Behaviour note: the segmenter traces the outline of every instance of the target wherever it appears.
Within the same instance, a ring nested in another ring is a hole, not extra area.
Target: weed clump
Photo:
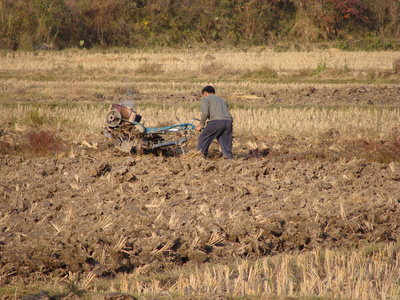
[[[388,140],[382,141],[373,141],[365,142],[365,149],[367,157],[372,161],[383,163],[397,162],[400,161],[400,134],[399,130],[396,126],[392,131],[392,135]]]
[[[136,73],[139,74],[146,75],[150,74],[153,75],[161,74],[164,72],[163,67],[161,64],[157,63],[144,63],[136,69]]]
[[[26,146],[29,151],[33,154],[41,156],[45,156],[54,155],[62,149],[62,143],[61,139],[57,137],[57,133],[52,131],[43,130],[38,132],[34,131],[27,132],[27,140],[28,142]]]
[[[399,160],[400,160],[400,131],[398,127],[395,127],[392,132],[392,137],[389,143],[388,144],[388,148],[391,155],[394,159]]]
[[[395,59],[392,64],[393,72],[396,74],[400,74],[400,59]]]
[[[44,115],[38,114],[40,113],[36,110],[31,110],[31,111],[27,113],[27,120],[28,120],[34,125],[39,126],[43,125],[46,121],[46,119]]]
[[[272,68],[268,65],[262,65],[262,66],[255,70],[248,71],[243,74],[243,78],[259,78],[270,79],[274,79],[278,78],[278,72]]]

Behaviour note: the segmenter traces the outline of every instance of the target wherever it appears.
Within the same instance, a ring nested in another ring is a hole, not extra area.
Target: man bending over
[[[196,130],[201,132],[197,145],[197,150],[200,150],[203,156],[207,158],[208,151],[211,144],[216,137],[221,147],[222,153],[226,158],[231,159],[233,158],[232,151],[233,118],[229,111],[227,102],[223,99],[215,94],[215,89],[211,86],[205,86],[202,91],[201,113],[202,113],[200,125],[196,125]],[[206,126],[205,127],[207,119],[209,119]]]

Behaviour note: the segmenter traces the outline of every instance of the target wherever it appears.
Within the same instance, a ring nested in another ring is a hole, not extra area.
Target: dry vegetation
[[[332,88],[351,84],[371,84],[378,83],[385,84],[398,83],[398,67],[396,63],[400,56],[400,52],[346,52],[335,50],[300,52],[287,52],[277,53],[263,48],[245,51],[226,50],[203,52],[196,50],[179,51],[165,50],[150,52],[117,50],[105,52],[80,51],[68,50],[60,52],[2,52],[1,64],[2,91],[1,98],[2,102],[9,102],[9,99],[29,100],[29,95],[35,95],[35,99],[42,98],[60,100],[66,99],[70,100],[115,95],[123,95],[128,87],[134,88],[139,94],[169,94],[197,92],[203,85],[211,82],[219,87],[219,92],[230,96],[235,93],[263,92],[283,88],[294,88],[312,85],[317,87],[321,84],[329,83]]]
[[[161,280],[153,279],[149,282],[140,275],[140,270],[131,274],[124,274],[115,279],[113,290],[139,295],[185,295],[189,294],[204,295],[201,299],[207,299],[211,295],[220,294],[231,295],[235,297],[258,297],[263,294],[263,299],[267,299],[277,296],[281,298],[292,297],[308,297],[312,295],[317,295],[331,299],[369,299],[377,297],[384,299],[397,299],[400,292],[397,281],[399,274],[397,251],[393,246],[389,245],[373,254],[359,252],[343,253],[326,249],[312,251],[308,253],[286,254],[254,261],[242,260],[234,263],[230,266],[217,264],[212,266],[207,265],[188,270],[184,268],[182,274],[174,274],[176,282],[171,286],[163,286]],[[379,296],[372,291],[379,291]]]
[[[193,295],[200,299],[245,299],[298,297],[332,299],[398,299],[400,267],[398,243],[398,185],[400,165],[400,129],[398,52],[341,52],[337,50],[277,53],[264,49],[251,49],[246,52],[230,50],[202,52],[191,50],[185,51],[164,50],[159,52],[123,51],[2,52],[0,71],[0,201],[10,201],[9,209],[0,211],[0,259],[13,242],[17,252],[30,249],[22,243],[35,234],[43,234],[43,244],[77,243],[71,253],[82,252],[104,269],[102,274],[98,269],[78,268],[63,255],[57,259],[65,264],[56,271],[40,261],[40,256],[32,252],[23,274],[16,261],[0,261],[0,294],[9,299],[46,290],[54,297],[80,297],[113,292],[128,294],[144,299],[177,298]],[[125,157],[117,153],[100,134],[109,105],[130,98],[126,91],[135,90],[136,110],[142,115],[145,126],[160,126],[199,117],[200,89],[210,83],[229,101],[234,119],[236,161],[232,165],[215,157],[205,162],[192,151],[182,158],[145,156]],[[141,215],[134,210],[115,214],[117,206],[140,210]],[[98,235],[102,243],[91,250],[91,240]],[[87,200],[90,207],[69,204]],[[197,221],[183,223],[184,213]],[[143,249],[142,254],[136,253],[139,240]],[[154,226],[155,230],[149,233],[141,228]],[[175,239],[186,230],[178,246]],[[71,234],[81,229],[86,230],[76,237]],[[18,214],[24,214],[25,222],[18,220]],[[241,226],[247,230],[246,236],[241,235]],[[186,209],[180,212],[174,202]],[[129,200],[138,207],[129,208]],[[322,242],[328,235],[329,243]]]
[[[328,132],[335,131],[339,133],[342,140],[346,141],[363,139],[368,140],[386,140],[392,138],[399,123],[400,113],[399,109],[390,109],[374,108],[370,109],[354,107],[340,109],[318,108],[309,107],[301,108],[274,107],[264,109],[250,108],[232,108],[232,114],[235,120],[235,129],[237,138],[248,138],[250,142],[257,139],[262,140],[266,137],[277,140],[289,136],[304,141],[304,147],[310,147]],[[67,139],[99,135],[104,125],[104,117],[107,113],[108,107],[90,107],[86,106],[72,108],[64,107],[56,107],[44,105],[39,108],[30,104],[14,106],[2,105],[0,111],[0,115],[3,121],[3,125],[6,130],[15,130],[21,132],[27,132],[33,127],[47,130],[54,129],[60,131],[60,137]],[[163,126],[176,124],[176,117],[183,122],[188,122],[194,117],[198,117],[199,109],[170,107],[166,105],[159,108],[146,107],[137,109],[141,115],[145,117],[142,123],[146,126]],[[306,151],[306,148],[297,151]]]

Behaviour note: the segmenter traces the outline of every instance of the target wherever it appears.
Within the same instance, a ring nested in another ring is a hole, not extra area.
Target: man
[[[223,99],[215,94],[215,89],[211,86],[205,86],[202,91],[201,113],[202,113],[200,125],[195,126],[197,131],[202,131],[199,137],[197,145],[197,150],[200,150],[203,156],[206,158],[210,145],[216,137],[221,147],[222,153],[226,158],[231,159],[233,158],[232,151],[233,118],[229,111],[227,102]],[[209,119],[206,126],[206,120]]]

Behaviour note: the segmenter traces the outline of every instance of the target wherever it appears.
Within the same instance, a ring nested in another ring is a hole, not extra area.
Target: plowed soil
[[[17,278],[28,278],[38,274],[64,277],[69,271],[82,274],[92,271],[98,276],[106,276],[121,272],[129,272],[146,265],[148,272],[161,272],[169,265],[180,265],[190,262],[227,262],[237,257],[244,258],[259,257],[287,251],[306,251],[316,247],[339,248],[355,248],[372,243],[398,241],[400,237],[400,167],[398,154],[400,146],[395,143],[378,146],[360,140],[343,143],[340,151],[331,147],[340,137],[340,132],[330,131],[309,152],[291,153],[293,143],[303,143],[289,136],[281,140],[279,149],[273,146],[277,141],[261,138],[266,145],[265,149],[249,149],[243,137],[236,137],[235,159],[231,161],[221,158],[217,144],[213,144],[210,159],[204,159],[195,152],[195,141],[187,145],[187,155],[131,155],[122,153],[100,135],[85,143],[74,145],[78,150],[73,157],[35,156],[1,150],[0,164],[0,256],[1,284],[6,284]],[[353,91],[363,104],[376,105],[388,101],[392,104],[398,103],[398,89],[390,90],[391,98],[382,97],[382,90],[362,90]],[[326,95],[340,94],[345,103],[352,103],[353,93],[329,90]],[[7,139],[18,140],[15,132],[1,132],[1,138],[4,146]],[[276,94],[287,95],[287,102],[302,94],[283,92]],[[272,93],[269,97],[274,101],[286,101]]]

